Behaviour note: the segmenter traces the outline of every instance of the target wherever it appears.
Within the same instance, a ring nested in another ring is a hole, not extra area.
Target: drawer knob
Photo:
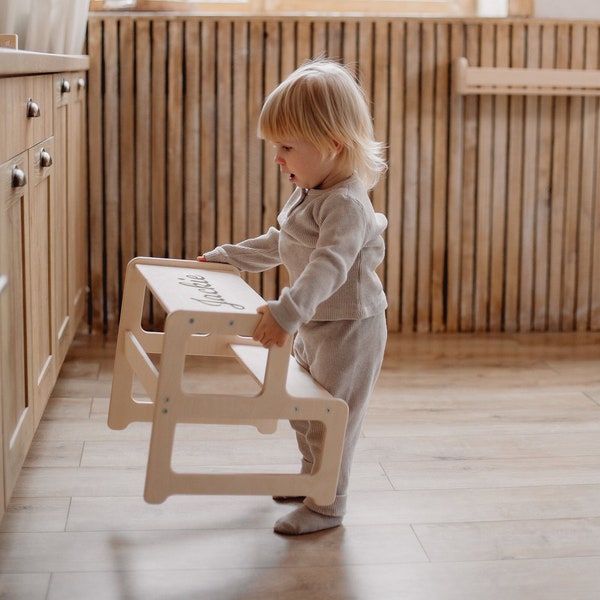
[[[30,98],[28,101],[27,106],[27,117],[30,118],[39,117],[41,116],[41,112],[38,104],[35,102]]]
[[[50,153],[43,148],[42,148],[40,152],[40,165],[44,168],[50,167],[53,163],[52,157],[51,157]]]
[[[70,93],[71,89],[71,85],[68,79],[63,78],[61,82],[61,93]]]
[[[83,77],[79,77],[77,81],[77,86],[79,90],[81,90],[85,89],[86,85],[86,82],[84,78]]]
[[[25,172],[17,166],[14,166],[12,170],[12,188],[18,188],[26,186],[27,181]]]

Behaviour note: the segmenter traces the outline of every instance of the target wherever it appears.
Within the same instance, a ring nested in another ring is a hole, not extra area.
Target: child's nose
[[[283,165],[284,164],[284,160],[281,157],[277,151],[274,156],[274,162],[279,165]]]

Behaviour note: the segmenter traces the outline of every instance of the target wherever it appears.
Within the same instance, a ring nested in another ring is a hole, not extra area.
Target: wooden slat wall
[[[452,91],[451,64],[456,57],[467,56],[470,65],[599,69],[599,24],[536,21],[467,21],[426,19],[268,18],[97,14],[89,22],[90,238],[92,325],[95,330],[116,330],[125,264],[135,254],[191,258],[219,244],[258,235],[271,225],[291,189],[272,163],[272,151],[256,138],[256,122],[264,96],[287,74],[309,57],[326,55],[351,65],[372,101],[376,135],[388,145],[389,173],[373,192],[373,205],[388,216],[387,257],[380,270],[389,299],[388,322],[391,331],[600,331],[600,109],[597,97],[458,96]],[[287,281],[281,270],[247,277],[266,298],[273,298]],[[149,305],[146,319],[160,321],[160,315]]]

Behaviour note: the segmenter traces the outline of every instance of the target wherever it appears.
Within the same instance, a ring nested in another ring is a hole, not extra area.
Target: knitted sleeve
[[[311,254],[310,259],[301,274],[291,286],[284,288],[278,300],[268,302],[271,312],[280,325],[288,332],[295,332],[302,323],[306,323],[312,319],[320,303],[331,297],[347,280],[349,271],[355,262],[363,246],[366,234],[367,222],[363,207],[350,198],[347,202],[331,201],[326,204],[317,216],[319,223],[319,235],[316,247]],[[357,299],[353,297],[340,297],[339,302],[353,304]]]
[[[237,244],[226,244],[219,246],[203,255],[208,262],[218,262],[230,264],[243,271],[260,272],[278,266],[281,262],[279,251],[279,230],[272,226],[266,233],[258,237],[246,240]]]

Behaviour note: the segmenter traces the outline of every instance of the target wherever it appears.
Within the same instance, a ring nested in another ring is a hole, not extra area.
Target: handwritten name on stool
[[[198,292],[200,297],[191,296],[191,299],[199,302],[205,305],[218,307],[223,306],[228,306],[237,310],[244,310],[246,306],[237,303],[229,302],[225,299],[208,279],[204,275],[190,274],[186,274],[185,277],[179,278],[179,284],[183,286],[192,288]]]

